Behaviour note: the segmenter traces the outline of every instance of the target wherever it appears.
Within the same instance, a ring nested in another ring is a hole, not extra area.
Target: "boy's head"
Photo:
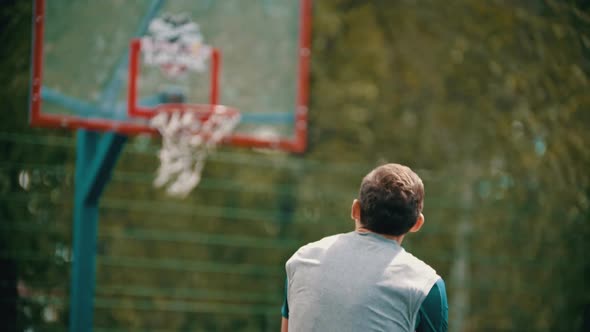
[[[419,220],[418,230],[423,220],[422,212],[424,195],[424,187],[421,179],[408,167],[394,163],[382,165],[376,168],[363,178],[359,193],[358,202],[360,206],[360,222],[362,226],[371,231],[376,233],[397,236],[405,234],[412,229]]]

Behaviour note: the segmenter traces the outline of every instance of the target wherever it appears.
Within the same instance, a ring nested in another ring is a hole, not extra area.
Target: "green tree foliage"
[[[434,201],[449,203],[463,209],[453,212],[427,208],[427,219],[448,230],[447,237],[454,237],[451,264],[438,265],[450,280],[452,327],[460,331],[487,328],[514,330],[582,330],[583,311],[588,309],[588,289],[583,281],[588,272],[588,263],[581,253],[588,249],[583,239],[588,233],[588,152],[586,147],[588,126],[589,18],[587,8],[570,3],[554,1],[511,2],[507,1],[323,1],[317,4],[314,33],[313,138],[321,143],[311,154],[330,156],[332,151],[340,151],[342,159],[397,160],[431,170],[433,177],[427,181],[427,206]],[[440,239],[428,242],[428,250],[420,247],[424,242],[416,238],[415,249],[427,256],[438,246],[448,248],[449,243]],[[343,117],[349,121],[333,121],[334,116]],[[469,265],[457,276],[464,262]]]
[[[426,187],[426,224],[421,232],[406,239],[403,246],[434,266],[448,283],[452,331],[588,331],[590,306],[589,271],[590,201],[589,100],[590,59],[590,14],[584,2],[547,0],[513,1],[457,1],[323,0],[314,2],[309,150],[300,156],[223,148],[209,159],[201,186],[184,201],[172,200],[150,186],[157,163],[155,142],[139,137],[129,142],[101,201],[95,322],[96,330],[134,330],[255,331],[278,330],[285,261],[299,245],[332,233],[350,230],[348,211],[362,176],[380,162],[391,161],[409,164],[423,177]],[[41,330],[67,326],[67,308],[74,141],[72,133],[26,127],[30,40],[30,2],[7,1],[0,12],[1,76],[6,86],[0,92],[5,111],[0,122],[0,200],[0,247],[3,314],[18,309],[20,326],[41,326]]]
[[[70,213],[51,206],[56,202],[72,195],[69,189],[72,180],[63,170],[71,168],[72,144],[64,149],[64,137],[70,137],[70,133],[56,133],[51,137],[43,137],[48,131],[28,128],[28,103],[31,32],[31,3],[24,1],[2,1],[0,8],[0,75],[3,86],[0,90],[0,99],[3,109],[0,113],[0,218],[0,310],[3,331],[20,331],[43,324],[46,330],[52,326],[61,326],[59,313],[47,298],[49,294],[63,293],[68,277],[67,250],[69,228],[61,228],[60,220]],[[36,143],[17,138],[23,134],[39,138]],[[60,166],[55,168],[50,165]]]

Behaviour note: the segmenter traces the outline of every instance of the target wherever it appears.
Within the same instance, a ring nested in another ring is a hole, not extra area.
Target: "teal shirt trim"
[[[422,304],[419,310],[416,322],[416,332],[446,332],[448,329],[448,305],[445,284],[442,278],[439,278],[431,289]],[[289,315],[289,311],[287,298],[288,286],[288,281],[286,278],[285,285],[285,294],[283,304],[281,309],[282,317],[288,319]]]
[[[448,305],[445,284],[442,278],[434,284],[421,306],[419,310],[416,322],[416,332],[446,332],[448,329]]]
[[[281,309],[282,317],[289,319],[289,311],[287,298],[288,290],[288,279],[286,278],[285,282],[284,299],[283,304]]]

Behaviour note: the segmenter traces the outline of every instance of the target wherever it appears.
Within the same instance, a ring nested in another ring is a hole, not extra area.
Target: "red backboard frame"
[[[157,107],[144,107],[138,104],[138,80],[140,73],[140,64],[141,38],[135,38],[131,40],[130,47],[128,71],[128,98],[127,113],[130,118],[138,117],[149,118],[155,116]],[[215,105],[219,104],[219,73],[221,69],[221,51],[216,48],[211,48],[210,65],[210,90],[209,105]]]
[[[41,93],[43,78],[43,58],[45,15],[46,0],[34,0],[33,25],[32,73],[31,82],[29,122],[32,127],[43,127],[73,129],[83,128],[94,131],[112,131],[127,135],[135,135],[145,133],[157,135],[157,131],[145,124],[134,122],[132,118],[127,121],[91,118],[87,118],[71,115],[62,115],[43,113]],[[245,147],[278,149],[293,152],[304,152],[307,145],[307,128],[308,120],[309,82],[311,31],[311,20],[312,0],[300,0],[300,15],[299,21],[300,29],[298,45],[297,86],[295,109],[294,135],[289,138],[274,140],[263,139],[251,136],[235,134],[224,140],[223,144]]]

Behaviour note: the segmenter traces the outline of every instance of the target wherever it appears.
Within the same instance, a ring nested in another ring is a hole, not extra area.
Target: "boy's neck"
[[[361,225],[359,220],[355,220],[355,231],[361,233],[374,233],[384,237],[388,239],[395,240],[400,246],[405,236],[405,235],[406,234],[397,236],[385,234],[377,233],[370,230],[369,230],[362,225]]]

